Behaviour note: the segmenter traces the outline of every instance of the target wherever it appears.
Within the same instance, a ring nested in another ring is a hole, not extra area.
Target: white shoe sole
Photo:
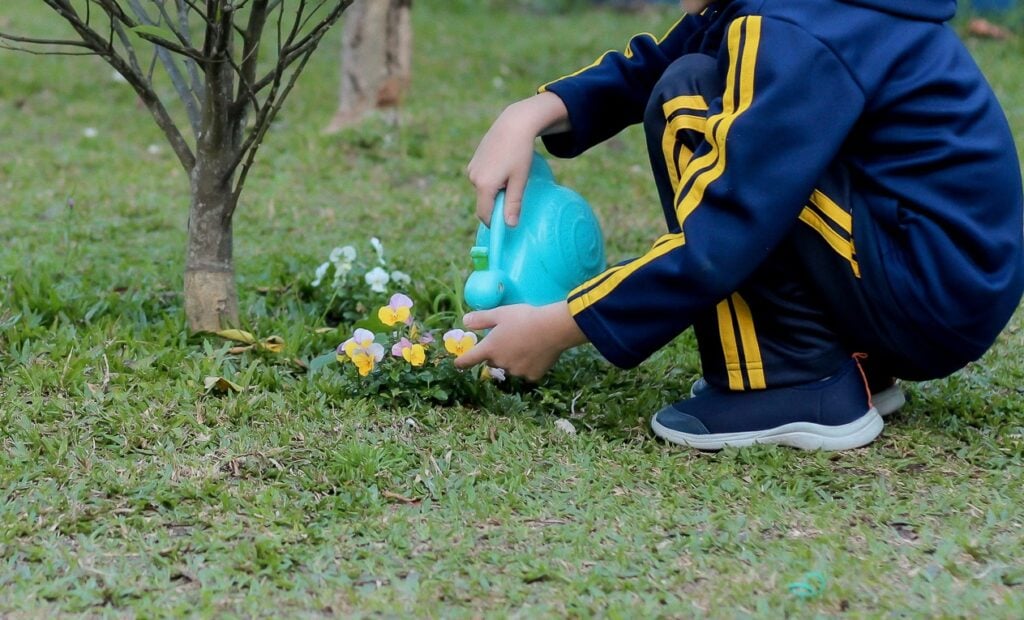
[[[885,417],[890,415],[900,409],[906,402],[906,397],[904,392],[898,384],[895,384],[871,396],[872,403],[881,416]]]
[[[805,422],[791,423],[772,429],[731,433],[703,434],[691,434],[673,430],[661,425],[654,416],[651,420],[651,426],[655,435],[669,442],[704,450],[718,450],[728,447],[741,447],[759,444],[773,444],[789,446],[806,450],[820,450],[831,451],[852,449],[866,445],[879,436],[884,424],[876,406],[872,408],[860,418],[845,425],[831,426]]]

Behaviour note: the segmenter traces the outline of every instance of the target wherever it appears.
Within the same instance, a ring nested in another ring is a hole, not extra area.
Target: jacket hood
[[[957,4],[956,0],[838,0],[842,3],[870,8],[887,13],[917,20],[941,22],[947,21],[955,15]]]

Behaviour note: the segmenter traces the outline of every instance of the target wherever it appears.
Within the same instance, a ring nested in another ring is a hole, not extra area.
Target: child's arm
[[[463,320],[465,327],[475,330],[491,329],[490,333],[475,347],[455,360],[456,367],[467,368],[486,361],[490,366],[506,370],[509,374],[535,381],[542,377],[557,360],[562,352],[588,341],[570,314],[565,301],[538,307],[521,304],[468,313]]]
[[[510,226],[515,226],[518,222],[523,194],[532,159],[535,138],[543,134],[568,131],[569,127],[566,108],[559,97],[551,93],[542,93],[512,104],[497,118],[481,141],[467,167],[468,176],[477,193],[477,215],[488,227],[495,198],[499,190],[505,188],[505,221]]]

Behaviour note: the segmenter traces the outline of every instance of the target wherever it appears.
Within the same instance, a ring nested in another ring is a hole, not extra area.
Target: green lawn
[[[395,406],[389,401],[345,398],[333,368],[310,378],[299,365],[331,349],[348,334],[318,334],[325,300],[304,295],[313,271],[333,247],[379,236],[393,260],[434,291],[455,289],[468,270],[474,198],[462,171],[489,122],[505,104],[643,30],[662,31],[674,20],[672,6],[644,13],[591,12],[563,15],[494,12],[437,1],[415,5],[416,79],[399,127],[377,122],[335,138],[318,134],[335,107],[337,32],[325,43],[267,141],[236,216],[236,253],[245,327],[261,336],[281,335],[285,352],[228,354],[229,342],[188,337],[180,308],[188,182],[147,114],[97,59],[24,55],[0,49],[0,545],[0,616],[121,615],[552,617],[759,616],[1021,617],[1024,613],[1024,334],[1019,316],[983,360],[945,380],[907,386],[911,402],[867,449],[832,455],[766,447],[701,455],[661,444],[646,429],[651,411],[684,393],[700,372],[690,333],[633,372],[615,371],[586,349],[565,358],[541,387],[511,389],[481,406]],[[612,261],[643,251],[662,225],[640,135],[633,130],[574,162],[554,162],[559,179],[588,196],[604,224]],[[970,42],[1024,145],[1023,43]],[[0,6],[0,29],[48,33],[54,20],[38,4],[21,1]],[[206,393],[206,376],[223,376],[243,386],[240,393]],[[789,588],[817,571],[825,581],[814,595],[801,597]],[[554,427],[559,417],[571,418],[579,433],[571,437]],[[441,299],[438,309],[457,314],[460,308]]]

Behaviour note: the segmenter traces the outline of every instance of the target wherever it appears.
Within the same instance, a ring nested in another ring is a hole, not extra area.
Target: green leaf
[[[167,40],[169,42],[174,42],[177,38],[170,29],[154,25],[138,25],[129,30],[139,35],[146,35],[149,37]]]
[[[327,365],[336,361],[336,351],[331,351],[315,358],[309,362],[309,375],[314,376],[321,370],[327,366]]]
[[[431,393],[431,397],[440,402],[445,402],[448,400],[449,396],[448,392],[441,388],[437,388]]]

